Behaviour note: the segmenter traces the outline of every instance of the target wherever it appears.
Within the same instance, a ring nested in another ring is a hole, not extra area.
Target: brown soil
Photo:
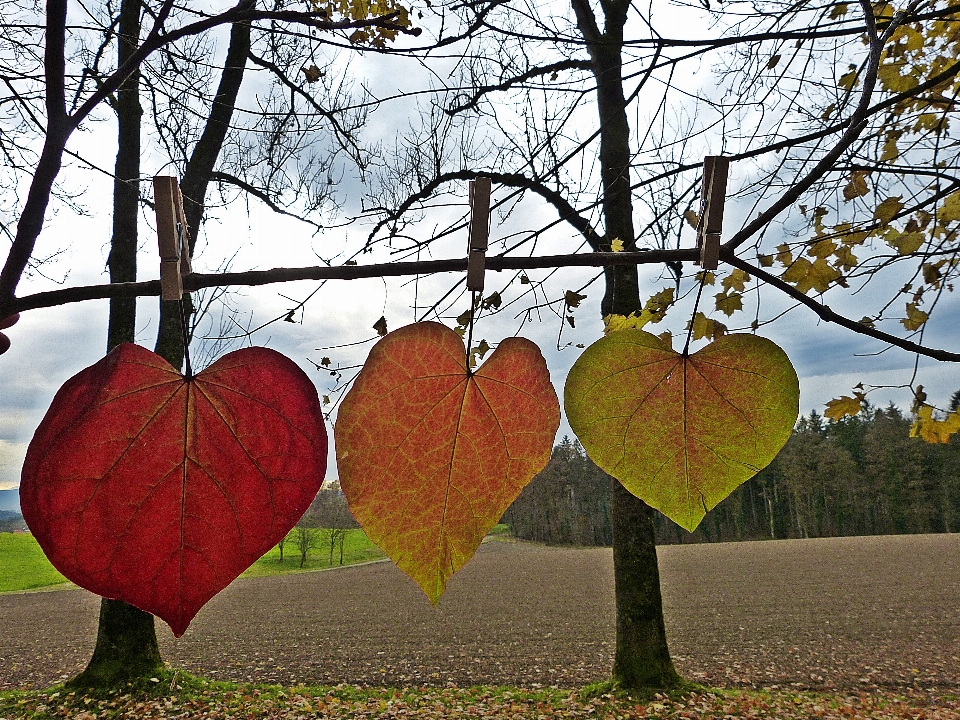
[[[417,587],[389,562],[322,572],[238,580],[212,600],[178,641],[161,621],[158,625],[163,655],[171,666],[212,678],[273,683],[416,685],[454,683],[573,687],[608,677],[614,644],[614,606],[611,550],[542,547],[523,543],[489,542],[453,580],[437,607],[433,609]],[[915,687],[940,690],[960,686],[960,535],[925,535],[663,547],[659,550],[667,632],[676,665],[685,678],[710,684],[822,688]],[[91,593],[75,590],[0,595],[0,689],[46,686],[81,671],[93,648],[99,602]]]

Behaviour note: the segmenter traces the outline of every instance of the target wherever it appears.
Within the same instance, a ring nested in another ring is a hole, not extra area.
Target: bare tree
[[[690,340],[719,337],[729,329],[722,320],[748,308],[744,329],[755,330],[783,315],[783,301],[764,317],[759,285],[813,311],[819,318],[914,353],[956,362],[957,352],[923,344],[923,326],[957,272],[960,187],[948,115],[956,113],[959,65],[950,50],[960,27],[953,5],[915,2],[898,9],[888,5],[733,3],[720,8],[681,6],[689,20],[705,16],[713,26],[706,37],[673,37],[658,30],[655,4],[644,9],[623,0],[571,0],[568,7],[517,1],[448,6],[445,11],[473,29],[469,51],[448,84],[425,102],[419,123],[381,169],[381,185],[371,197],[371,213],[379,218],[367,241],[414,255],[464,225],[464,218],[438,223],[435,232],[409,232],[409,218],[431,218],[432,207],[462,195],[466,180],[485,175],[502,187],[497,204],[505,212],[521,201],[553,207],[557,220],[513,233],[501,252],[531,252],[562,224],[572,227],[573,244],[596,253],[648,251],[649,261],[663,263],[668,286],[643,299],[634,266],[606,264],[600,313],[609,325],[661,323],[680,297],[698,297],[704,285],[721,282],[722,292],[690,313],[686,332],[677,332],[686,354]],[[653,511],[615,482],[612,505],[617,611],[617,646],[612,679],[623,687],[665,687],[679,682],[666,647],[655,550]],[[702,158],[712,152],[739,161],[732,205],[746,220],[727,235],[719,253],[728,274],[684,270],[683,263],[699,258],[685,225],[698,225]],[[536,298],[541,285],[518,273],[519,288],[504,309],[526,296],[529,305],[552,308],[561,326],[584,297],[580,288],[546,301]],[[872,305],[848,295],[849,316],[827,305],[822,295],[855,291],[868,283],[896,289],[888,301]],[[676,76],[713,62],[709,80],[679,84]],[[451,291],[424,315],[448,313],[461,294]],[[890,309],[906,293],[902,314]]]

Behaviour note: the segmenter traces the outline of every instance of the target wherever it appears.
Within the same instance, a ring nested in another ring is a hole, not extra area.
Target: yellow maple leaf
[[[941,277],[940,269],[946,264],[947,260],[941,260],[935,263],[923,263],[922,268],[924,282],[931,285],[938,282]]]
[[[866,180],[868,172],[864,171],[853,171],[849,177],[849,181],[843,190],[843,196],[845,200],[849,201],[859,197],[863,197],[869,193],[869,187]]]
[[[835,251],[834,255],[837,259],[837,264],[841,269],[846,271],[855,268],[859,263],[858,259],[847,246],[842,246]]]
[[[715,340],[727,333],[727,327],[722,323],[708,318],[701,312],[697,312],[692,322],[692,331],[694,340],[705,338],[709,338]],[[688,322],[688,329],[691,327]]]
[[[899,255],[908,255],[917,251],[921,246],[925,239],[924,233],[918,231],[901,233],[895,230],[892,232],[884,235],[884,239],[890,246],[896,249]]]
[[[691,209],[689,209],[684,213],[684,217],[689,225],[693,228],[697,229],[699,225],[699,216],[697,212]]]
[[[723,312],[729,317],[735,312],[742,309],[742,295],[739,293],[729,293],[727,291],[715,295],[716,309]]]
[[[906,309],[907,317],[900,320],[901,323],[907,330],[912,331],[918,330],[929,318],[929,313],[919,310],[915,303],[906,303]]]
[[[887,132],[880,159],[883,162],[894,160],[898,158],[900,153],[897,145],[897,141],[902,134],[902,131],[892,130]]]
[[[791,264],[793,260],[791,251],[789,245],[785,243],[777,246],[775,250],[779,251],[775,257],[776,261],[785,266],[787,266]]]
[[[901,200],[902,196],[893,196],[885,199],[878,205],[874,212],[874,218],[887,225],[903,208],[904,204]]]
[[[645,303],[641,316],[642,318],[644,313],[649,314],[650,322],[658,323],[664,318],[667,311],[674,302],[674,298],[675,288],[665,288],[651,296]]]
[[[960,190],[948,196],[943,202],[937,212],[937,217],[939,221],[946,223],[960,220]]]
[[[808,249],[806,254],[811,257],[822,258],[828,257],[834,253],[837,248],[837,243],[830,240],[825,239],[816,242]]]
[[[837,84],[841,88],[845,90],[850,90],[857,84],[859,77],[855,67],[840,77]]]
[[[616,237],[611,243],[611,251],[615,253],[624,251],[624,246],[623,241]]]
[[[918,85],[919,81],[911,75],[902,75],[901,73],[905,64],[901,61],[897,61],[881,65],[877,74],[883,88],[889,92],[898,93],[905,92],[910,90]]]
[[[819,258],[813,264],[803,258],[798,258],[790,268],[781,276],[784,281],[795,285],[798,290],[806,294],[812,289],[819,293],[823,293],[829,288],[830,284],[842,277],[841,273],[829,264],[825,258]]]
[[[738,292],[743,292],[747,283],[751,282],[751,277],[747,272],[738,268],[733,270],[731,274],[722,280],[722,286],[726,291],[734,290]]]
[[[847,3],[836,3],[831,9],[829,16],[830,19],[837,19],[846,15],[848,8]]]
[[[809,272],[812,265],[809,260],[801,257],[791,264],[781,276],[784,281],[795,285],[804,280]]]
[[[934,408],[926,403],[919,407],[910,430],[910,437],[919,437],[930,443],[946,443],[950,441],[950,436],[960,431],[960,411],[956,411],[947,415],[944,420],[937,420],[933,414]]]
[[[858,414],[862,409],[862,402],[857,397],[843,396],[833,399],[826,403],[826,409],[823,415],[833,420],[838,420],[846,416],[853,416]]]

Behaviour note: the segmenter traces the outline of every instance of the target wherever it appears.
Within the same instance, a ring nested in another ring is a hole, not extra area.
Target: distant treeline
[[[12,511],[0,510],[0,532],[20,532],[28,530],[26,524],[21,514]]]
[[[892,405],[884,409],[870,408],[860,415],[833,422],[815,413],[802,418],[788,443],[773,462],[708,513],[694,533],[689,533],[656,512],[657,543],[664,544],[960,531],[960,442],[955,435],[949,444],[934,445],[909,436],[911,421]],[[550,463],[519,496],[502,519],[516,537],[553,544],[611,545],[610,478],[592,463],[578,443],[565,438],[554,450]]]

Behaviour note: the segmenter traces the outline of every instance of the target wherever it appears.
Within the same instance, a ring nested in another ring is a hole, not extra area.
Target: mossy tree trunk
[[[96,646],[87,668],[68,683],[76,687],[110,687],[135,678],[153,675],[164,667],[157,641],[153,616],[119,600],[102,599]],[[108,264],[111,282],[132,282],[136,280],[139,206],[141,108],[139,96],[139,72],[134,72],[119,89],[115,106],[118,120],[118,148],[115,167],[113,230]],[[131,298],[110,300],[107,351],[122,343],[135,341],[136,300]],[[120,9],[118,51],[118,64],[123,64],[136,47],[141,27],[141,0],[123,0]]]
[[[157,642],[154,616],[119,600],[102,599],[96,647],[87,668],[69,683],[77,687],[110,687],[134,679],[149,677],[163,670],[163,663]],[[139,73],[135,71],[119,90],[116,106],[118,121],[118,149],[115,175],[113,235],[108,263],[112,282],[136,281],[137,225],[139,210],[141,108],[139,93]],[[191,252],[203,213],[203,199],[215,161],[221,150],[235,105],[250,47],[250,24],[232,25],[230,43],[222,77],[203,134],[194,151],[181,184],[191,237]],[[182,367],[184,352],[180,323],[180,303],[161,302],[161,319],[156,351],[175,367]],[[136,300],[111,300],[108,351],[120,343],[134,341],[136,318]],[[120,11],[118,61],[121,65],[135,49],[141,28],[141,0],[123,0]],[[184,296],[184,312],[190,312],[189,296]],[[246,6],[255,7],[255,0],[248,0]]]
[[[626,689],[673,687],[682,682],[672,664],[665,635],[657,556],[655,544],[654,510],[613,479],[611,506],[616,600],[616,645],[612,679],[616,686]],[[623,30],[630,4],[629,0],[599,0],[605,26],[601,32],[589,0],[572,0],[572,6],[591,57],[591,66],[597,82],[597,101],[600,125],[600,155],[603,196],[602,201],[605,235],[599,250],[610,251],[613,240],[619,239],[628,251],[636,251],[630,183],[630,137],[622,79],[622,60]],[[605,295],[601,304],[601,314],[627,314],[641,310],[637,267],[618,266],[605,268]]]

